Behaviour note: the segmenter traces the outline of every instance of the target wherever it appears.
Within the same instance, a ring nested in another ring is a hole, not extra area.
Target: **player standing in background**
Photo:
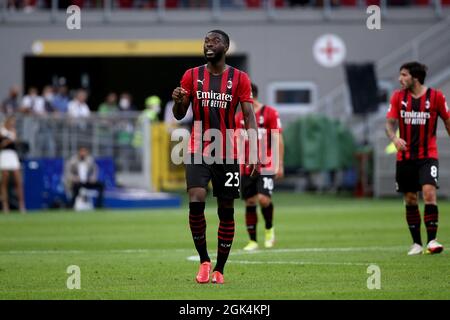
[[[436,134],[438,116],[443,119],[447,131],[450,136],[450,113],[444,95],[438,90],[424,86],[426,75],[427,67],[417,62],[412,62],[401,65],[399,79],[402,90],[395,91],[392,97],[387,115],[386,128],[386,134],[398,150],[397,154],[396,175],[397,191],[403,193],[406,210],[406,219],[414,242],[407,255],[421,254],[423,250],[420,231],[421,219],[418,204],[418,192],[422,191],[425,205],[424,210],[424,220],[426,227],[428,239],[425,253],[440,253],[444,248],[436,239],[438,224],[438,211],[436,191],[438,184],[438,171],[439,167]],[[396,129],[399,124],[400,138],[396,134]]]
[[[194,123],[190,139],[188,152],[191,158],[191,162],[186,164],[186,179],[189,198],[189,222],[195,246],[200,257],[200,267],[195,280],[199,283],[208,283],[210,278],[211,263],[208,255],[206,239],[205,203],[208,182],[212,180],[213,194],[217,199],[219,220],[217,261],[211,276],[211,282],[220,284],[224,283],[223,271],[232,245],[235,231],[234,216],[234,199],[239,198],[240,175],[236,152],[223,154],[226,146],[222,149],[221,157],[222,163],[210,163],[207,158],[209,156],[208,149],[212,144],[211,137],[205,132],[209,129],[218,129],[224,144],[226,143],[226,129],[235,129],[235,112],[239,102],[243,111],[246,128],[256,131],[256,122],[252,104],[251,87],[250,79],[247,74],[226,64],[225,57],[230,42],[227,34],[219,29],[208,32],[204,40],[204,55],[208,64],[187,70],[182,77],[181,86],[176,88],[173,92],[172,97],[174,101],[173,112],[175,119],[180,120],[184,117],[191,102],[194,118]],[[250,169],[253,174],[257,174],[257,163],[250,165]],[[201,123],[201,137],[197,137],[196,126]],[[200,153],[201,159],[199,164],[196,159]]]
[[[258,150],[265,153],[271,159],[265,164],[261,163],[261,168],[271,173],[259,175],[254,178],[250,177],[250,172],[245,166],[241,166],[241,193],[246,205],[245,217],[247,230],[250,238],[249,242],[243,249],[247,251],[252,251],[258,249],[257,236],[257,204],[259,203],[265,223],[265,240],[264,244],[266,248],[273,248],[275,241],[275,234],[273,224],[273,218],[274,206],[271,198],[274,187],[274,178],[282,178],[284,175],[284,146],[281,122],[277,110],[271,106],[263,105],[258,99],[258,87],[252,83],[253,105],[258,128]],[[271,142],[271,137],[273,133],[276,138],[279,148],[275,148],[278,152],[278,161],[273,161]],[[238,128],[244,128],[244,118],[241,111],[236,116],[236,124]],[[249,150],[248,141],[246,141],[246,150]],[[263,159],[263,155],[259,154],[259,159]],[[265,143],[264,147],[260,144]],[[277,168],[274,167],[278,164]]]

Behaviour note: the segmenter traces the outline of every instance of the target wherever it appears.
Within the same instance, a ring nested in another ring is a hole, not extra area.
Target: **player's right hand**
[[[398,151],[405,151],[407,149],[407,145],[406,141],[400,138],[396,137],[393,141],[393,142],[395,146]]]
[[[181,87],[176,87],[178,88],[175,88],[172,94],[172,99],[173,99],[175,103],[182,103],[184,100],[185,95],[186,97],[187,91]]]

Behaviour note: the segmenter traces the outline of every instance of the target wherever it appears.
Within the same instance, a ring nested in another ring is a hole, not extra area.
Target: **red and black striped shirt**
[[[235,142],[235,139],[229,131],[227,134],[227,129],[235,129],[235,115],[237,107],[239,103],[247,102],[252,103],[251,84],[249,77],[246,73],[230,66],[220,75],[213,75],[207,69],[206,64],[187,70],[184,74],[181,81],[181,87],[186,90],[192,106],[194,120],[188,150],[189,153],[197,153],[202,152],[204,156],[212,155],[208,147],[215,141],[215,137],[211,137],[209,129],[215,129],[220,130],[222,141],[221,158],[237,158],[236,151],[233,145],[228,147],[232,154],[226,155],[227,146],[226,145],[227,141]],[[201,125],[201,130],[196,130],[195,125]],[[197,133],[201,132],[201,136]]]
[[[273,157],[271,141],[271,137],[272,133],[282,134],[282,127],[278,112],[274,107],[264,105],[260,109],[255,112],[255,116],[258,129],[258,144],[259,158],[261,162],[260,168],[266,168],[266,172],[276,173],[275,162],[273,161]],[[244,117],[242,112],[239,112],[236,116],[236,125],[238,129],[245,129]],[[249,150],[250,150],[248,138],[245,134],[244,138],[245,144],[245,163],[249,163]],[[241,164],[241,172],[245,175],[250,175],[252,170],[248,166]],[[261,145],[265,143],[265,146]]]
[[[438,159],[438,152],[436,140],[437,122],[439,116],[445,121],[450,117],[450,113],[444,96],[441,91],[436,90],[432,88],[428,88],[425,94],[418,98],[413,98],[409,90],[401,90],[395,91],[392,97],[387,115],[387,118],[399,119],[399,124],[400,138],[406,141],[407,145],[405,151],[399,151],[397,154],[397,161],[423,159],[429,158]]]

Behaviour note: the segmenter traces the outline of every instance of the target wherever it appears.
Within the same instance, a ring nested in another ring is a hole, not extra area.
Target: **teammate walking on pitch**
[[[235,129],[235,112],[239,102],[243,111],[246,129],[256,130],[256,122],[252,104],[251,87],[250,79],[246,73],[230,66],[225,63],[225,55],[229,48],[229,36],[221,30],[214,30],[207,33],[204,42],[204,55],[208,64],[187,70],[182,77],[181,85],[174,90],[172,96],[174,101],[173,112],[175,118],[180,121],[185,115],[191,102],[194,118],[194,122],[188,148],[189,160],[186,164],[186,180],[189,199],[189,223],[195,246],[200,257],[200,266],[196,278],[197,283],[206,283],[210,281],[211,261],[207,251],[206,235],[205,204],[208,182],[212,180],[213,194],[217,199],[219,221],[217,261],[211,276],[211,282],[220,284],[224,283],[224,267],[231,249],[235,231],[234,216],[234,199],[239,198],[240,175],[236,151],[228,152],[226,144],[227,129]],[[220,130],[220,137],[223,143],[223,147],[216,151],[217,142],[209,136],[210,129]],[[257,162],[249,166],[253,175],[257,174]],[[211,163],[211,157],[218,160]],[[197,132],[199,123],[202,129]]]
[[[427,232],[427,245],[424,253],[441,253],[444,247],[437,241],[438,217],[438,211],[436,191],[438,184],[439,170],[438,153],[436,139],[437,121],[439,116],[444,122],[447,131],[450,136],[450,112],[444,96],[441,91],[426,87],[424,83],[426,77],[427,67],[417,62],[410,62],[402,65],[400,69],[399,81],[402,89],[395,91],[391,99],[386,122],[386,133],[388,137],[394,144],[397,150],[396,177],[397,191],[403,193],[406,210],[407,223],[413,240],[413,244],[407,255],[414,255],[423,253],[422,243],[420,230],[421,220],[418,204],[418,192],[422,190],[424,203],[424,220]],[[396,127],[399,126],[400,138],[396,134]]]
[[[252,83],[253,105],[258,128],[258,151],[266,154],[258,156],[261,161],[261,168],[265,173],[252,178],[249,171],[245,166],[241,166],[241,193],[246,205],[245,217],[247,230],[250,238],[249,242],[243,249],[247,251],[252,251],[258,249],[257,236],[257,204],[259,203],[265,223],[265,239],[264,246],[267,248],[273,248],[275,241],[275,233],[273,225],[273,216],[274,208],[271,196],[274,188],[274,178],[282,178],[284,174],[283,162],[284,156],[284,147],[281,123],[277,110],[270,106],[262,104],[258,99],[258,87]],[[238,128],[244,128],[244,120],[243,113],[239,112],[236,116],[236,124]],[[273,137],[279,148],[272,148],[272,135]],[[262,160],[266,155],[269,160],[265,164]],[[246,141],[246,150],[249,150],[248,141]],[[278,154],[274,154],[275,150]]]

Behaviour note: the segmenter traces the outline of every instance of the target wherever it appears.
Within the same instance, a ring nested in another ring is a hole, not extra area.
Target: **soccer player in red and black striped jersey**
[[[251,240],[244,248],[245,251],[252,251],[258,249],[257,236],[257,204],[259,203],[265,223],[265,237],[264,246],[267,248],[273,248],[275,241],[275,234],[273,224],[273,216],[274,208],[272,200],[272,195],[274,187],[274,180],[284,176],[283,157],[284,159],[284,146],[281,122],[277,110],[273,107],[267,105],[263,105],[258,99],[258,87],[252,82],[253,103],[258,129],[258,149],[260,153],[259,157],[261,164],[260,168],[265,172],[253,178],[252,178],[247,166],[241,166],[241,193],[246,205],[246,211],[245,216],[247,231]],[[244,120],[243,113],[239,112],[236,116],[236,124],[238,128],[244,128]],[[248,140],[246,140],[245,151],[249,150]],[[278,148],[272,148],[272,136],[273,142],[277,144]]]
[[[173,112],[175,118],[179,120],[184,117],[191,103],[194,119],[188,150],[190,160],[186,165],[186,179],[189,198],[189,223],[195,246],[200,257],[200,267],[195,280],[199,283],[207,283],[210,279],[211,262],[207,252],[206,237],[205,203],[208,183],[212,180],[213,194],[217,199],[219,219],[217,261],[211,276],[211,282],[220,284],[224,283],[223,272],[231,247],[235,232],[234,215],[234,199],[239,198],[240,177],[236,151],[234,147],[229,148],[230,129],[235,130],[235,113],[239,103],[244,113],[244,117],[246,128],[256,131],[256,122],[252,104],[251,85],[250,79],[246,73],[230,66],[225,63],[225,55],[229,48],[229,36],[221,30],[214,30],[207,33],[204,42],[204,55],[208,64],[187,70],[182,77],[181,86],[174,89],[172,96],[174,101]],[[249,165],[253,175],[257,174],[257,161]],[[219,144],[215,139],[223,139]]]
[[[386,122],[386,133],[397,149],[396,177],[397,191],[403,193],[406,207],[406,219],[414,242],[407,255],[422,254],[423,250],[420,231],[421,219],[418,204],[418,192],[422,191],[425,205],[424,210],[424,220],[427,232],[427,245],[425,253],[439,253],[443,250],[443,246],[436,239],[438,224],[438,209],[436,195],[436,190],[438,186],[438,172],[439,168],[436,135],[438,116],[443,120],[447,131],[450,136],[450,113],[444,95],[437,89],[425,87],[424,82],[426,77],[427,67],[419,62],[409,62],[401,66],[399,80],[402,90],[395,91],[391,99]],[[400,136],[395,135],[399,126]]]

